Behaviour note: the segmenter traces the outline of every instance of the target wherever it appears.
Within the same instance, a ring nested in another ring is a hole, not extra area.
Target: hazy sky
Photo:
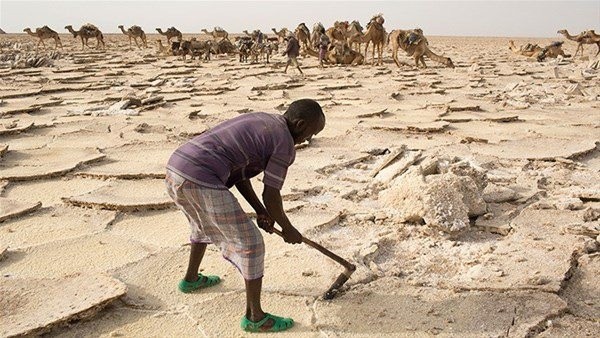
[[[148,32],[157,27],[165,28],[174,26],[186,33],[199,32],[203,28],[211,29],[215,26],[221,26],[230,32],[259,29],[266,33],[272,27],[283,27],[294,28],[299,22],[306,22],[310,29],[313,23],[320,21],[327,27],[337,20],[358,20],[364,25],[375,13],[384,13],[386,30],[420,27],[429,35],[557,37],[556,30],[566,27],[573,35],[590,28],[600,32],[600,1],[354,1],[110,1],[10,1],[0,0],[0,28],[7,32],[22,32],[23,28],[47,25],[59,32],[65,32],[63,26],[70,24],[77,27],[87,22],[93,23],[106,33],[117,32],[119,23],[128,26],[135,24],[140,25]]]

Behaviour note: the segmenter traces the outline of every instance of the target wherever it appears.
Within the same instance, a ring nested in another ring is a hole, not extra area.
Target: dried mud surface
[[[304,245],[289,246],[276,236],[264,234],[267,249],[263,307],[270,312],[294,317],[297,325],[283,336],[440,336],[465,337],[600,336],[599,234],[600,228],[600,71],[587,69],[593,59],[588,48],[584,57],[539,63],[509,53],[506,38],[429,38],[436,51],[451,57],[457,67],[449,70],[429,60],[429,68],[396,67],[387,48],[383,66],[318,67],[316,58],[300,58],[305,77],[291,69],[283,73],[285,59],[276,54],[270,63],[240,64],[235,56],[217,56],[208,62],[157,55],[155,48],[130,50],[125,36],[106,34],[107,51],[81,50],[79,41],[62,34],[65,50],[31,62],[43,67],[0,70],[0,336],[46,333],[50,336],[182,336],[242,336],[238,323],[244,312],[244,283],[235,268],[222,259],[216,247],[208,247],[202,270],[223,277],[221,285],[195,294],[182,294],[175,288],[187,265],[188,223],[166,194],[162,180],[168,155],[179,145],[220,122],[251,111],[283,112],[293,100],[308,97],[320,101],[327,117],[327,127],[308,144],[300,146],[282,192],[285,208],[293,224],[306,235],[358,266],[339,297],[329,302],[319,298],[343,268],[316,251]],[[35,44],[27,35],[1,35],[2,53],[19,48],[30,52]],[[563,47],[572,54],[576,45],[568,40]],[[247,203],[239,201],[250,216],[253,212]],[[160,37],[149,33],[150,46]],[[252,183],[261,191],[260,175]],[[535,43],[546,44],[552,39],[536,39]],[[413,62],[400,52],[401,61]]]

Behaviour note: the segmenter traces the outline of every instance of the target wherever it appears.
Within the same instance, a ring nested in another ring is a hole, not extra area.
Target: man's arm
[[[271,218],[281,226],[284,236],[284,240],[288,243],[296,244],[302,242],[302,236],[292,225],[284,212],[281,195],[279,190],[269,186],[266,184],[263,192],[263,200],[267,211]]]
[[[251,206],[257,214],[266,214],[267,211],[257,196],[253,188],[249,179],[244,180],[239,182],[235,184],[236,188]]]
[[[273,219],[269,215],[265,208],[261,202],[258,198],[251,184],[250,180],[246,179],[235,184],[237,189],[251,206],[255,210],[257,217],[257,225],[262,229],[269,233],[273,233]]]

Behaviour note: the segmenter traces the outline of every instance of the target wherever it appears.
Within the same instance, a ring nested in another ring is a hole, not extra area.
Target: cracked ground
[[[43,334],[62,337],[243,336],[238,324],[244,312],[244,283],[239,273],[210,246],[201,268],[224,279],[220,285],[194,294],[180,294],[176,287],[185,270],[189,248],[187,221],[167,197],[163,182],[165,161],[178,145],[222,121],[250,111],[282,112],[295,99],[310,97],[322,104],[328,121],[325,130],[299,149],[282,192],[285,208],[293,224],[307,236],[358,266],[342,293],[330,302],[319,298],[344,269],[307,245],[288,245],[275,235],[264,234],[267,252],[262,305],[269,312],[293,317],[297,325],[282,335],[314,337],[382,336],[523,337],[600,337],[599,233],[600,199],[600,77],[581,77],[589,61],[582,59],[538,63],[509,54],[504,38],[429,38],[432,47],[455,60],[455,70],[429,62],[430,69],[398,68],[386,50],[384,66],[330,67],[320,70],[314,57],[300,58],[306,75],[282,74],[284,59],[275,55],[271,64],[240,64],[235,57],[222,56],[206,62],[156,56],[154,49],[129,50],[126,36],[107,35],[107,52],[80,51],[78,41],[64,35],[65,50],[52,67],[0,70],[0,336]],[[434,162],[439,166],[454,159],[466,160],[485,171],[485,213],[470,218],[462,232],[449,234],[423,220],[406,219],[406,209],[383,203],[379,197],[404,175]],[[29,37],[10,35],[0,38],[2,50],[35,48]],[[385,164],[398,148],[396,162]],[[260,192],[261,175],[252,182]],[[566,41],[564,48],[574,51],[575,45]],[[412,61],[401,53],[400,60]]]

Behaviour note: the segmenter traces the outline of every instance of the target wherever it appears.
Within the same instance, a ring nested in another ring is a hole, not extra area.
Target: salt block
[[[125,284],[111,277],[95,274],[53,279],[43,279],[0,277],[0,306],[3,310],[0,314],[0,318],[3,323],[0,327],[0,336],[13,336],[40,335],[49,331],[53,328],[67,323],[73,320],[87,319],[94,316],[107,305],[125,294],[127,289]]]
[[[73,170],[83,164],[98,161],[106,156],[100,153],[97,149],[59,148],[43,148],[37,149],[14,151],[10,151],[5,154],[3,158],[3,168],[0,174],[0,179],[16,181],[29,180],[59,176],[63,175]]]
[[[13,218],[16,218],[22,215],[27,214],[38,209],[42,206],[42,202],[30,203],[22,202],[20,201],[2,197],[0,197],[0,222]]]
[[[195,321],[188,315],[187,311],[178,308],[165,311],[157,311],[133,309],[124,307],[106,309],[98,314],[93,320],[70,323],[68,327],[53,330],[52,335],[57,337],[68,338],[93,337],[141,337],[155,334],[162,337],[194,337],[198,335],[199,329]]]
[[[154,249],[148,245],[130,239],[104,232],[99,234],[86,235],[73,238],[58,240],[17,250],[11,250],[0,266],[0,275],[7,275],[26,278],[37,278],[42,277],[55,278],[74,275],[85,271],[89,273],[101,273],[144,259]]]
[[[488,203],[500,203],[515,200],[517,196],[515,191],[511,189],[493,184],[488,184],[485,188],[483,192],[483,199]]]
[[[395,278],[384,277],[366,285],[357,286],[332,302],[317,301],[313,307],[318,325],[325,334],[363,336],[431,336],[439,334],[446,336],[504,336],[510,326],[510,336],[523,337],[547,317],[560,314],[567,309],[567,304],[555,294],[540,292],[523,291],[503,292],[475,291],[464,293],[456,293],[450,290],[410,286],[402,283]],[[515,309],[518,309],[518,316],[515,316]]]
[[[552,338],[589,337],[596,337],[600,336],[600,322],[596,321],[592,321],[587,319],[568,314],[545,322],[547,329],[539,334],[538,337],[545,338]]]
[[[90,207],[112,210],[127,211],[155,210],[164,209],[174,206],[174,203],[167,193],[164,180],[160,179],[149,179],[132,181],[124,180],[120,180],[112,182],[108,185],[82,195],[63,198],[64,202],[75,206]]]
[[[165,164],[176,147],[175,145],[163,144],[136,144],[113,148],[109,148],[104,151],[107,160],[78,172],[78,175],[105,178],[109,178],[113,177],[125,179],[154,178],[164,178],[165,174]]]
[[[39,211],[34,214],[5,222],[0,228],[0,237],[6,243],[10,245],[12,249],[19,249],[64,239],[72,238],[80,236],[104,231],[110,223],[114,221],[116,217],[116,212],[103,210],[83,210],[79,208],[58,205],[53,207],[47,207]]]
[[[429,225],[440,228],[445,231],[456,232],[469,227],[469,216],[481,215],[486,212],[486,204],[483,200],[475,182],[470,176],[460,176],[449,172],[444,174],[430,175],[424,177],[417,173],[410,173],[402,176],[394,181],[392,187],[382,194],[384,202],[388,207],[393,208],[400,213],[405,221],[417,222],[422,219]]]
[[[585,154],[592,151],[596,148],[595,140],[590,138],[584,139],[564,139],[542,137],[538,138],[530,138],[526,139],[505,141],[494,144],[490,143],[484,144],[472,144],[471,149],[477,153],[494,156],[501,158],[512,159],[552,160],[558,157],[566,158],[570,158]]]
[[[26,131],[32,128],[33,128],[34,124],[33,122],[28,122],[30,123],[22,123],[4,124],[0,124],[0,136],[2,136],[16,134]]]
[[[597,320],[600,313],[600,293],[597,292],[600,288],[600,280],[597,279],[600,274],[600,256],[596,255],[584,255],[579,258],[577,267],[562,294],[565,299],[570,303],[570,313],[574,315],[592,320]]]

